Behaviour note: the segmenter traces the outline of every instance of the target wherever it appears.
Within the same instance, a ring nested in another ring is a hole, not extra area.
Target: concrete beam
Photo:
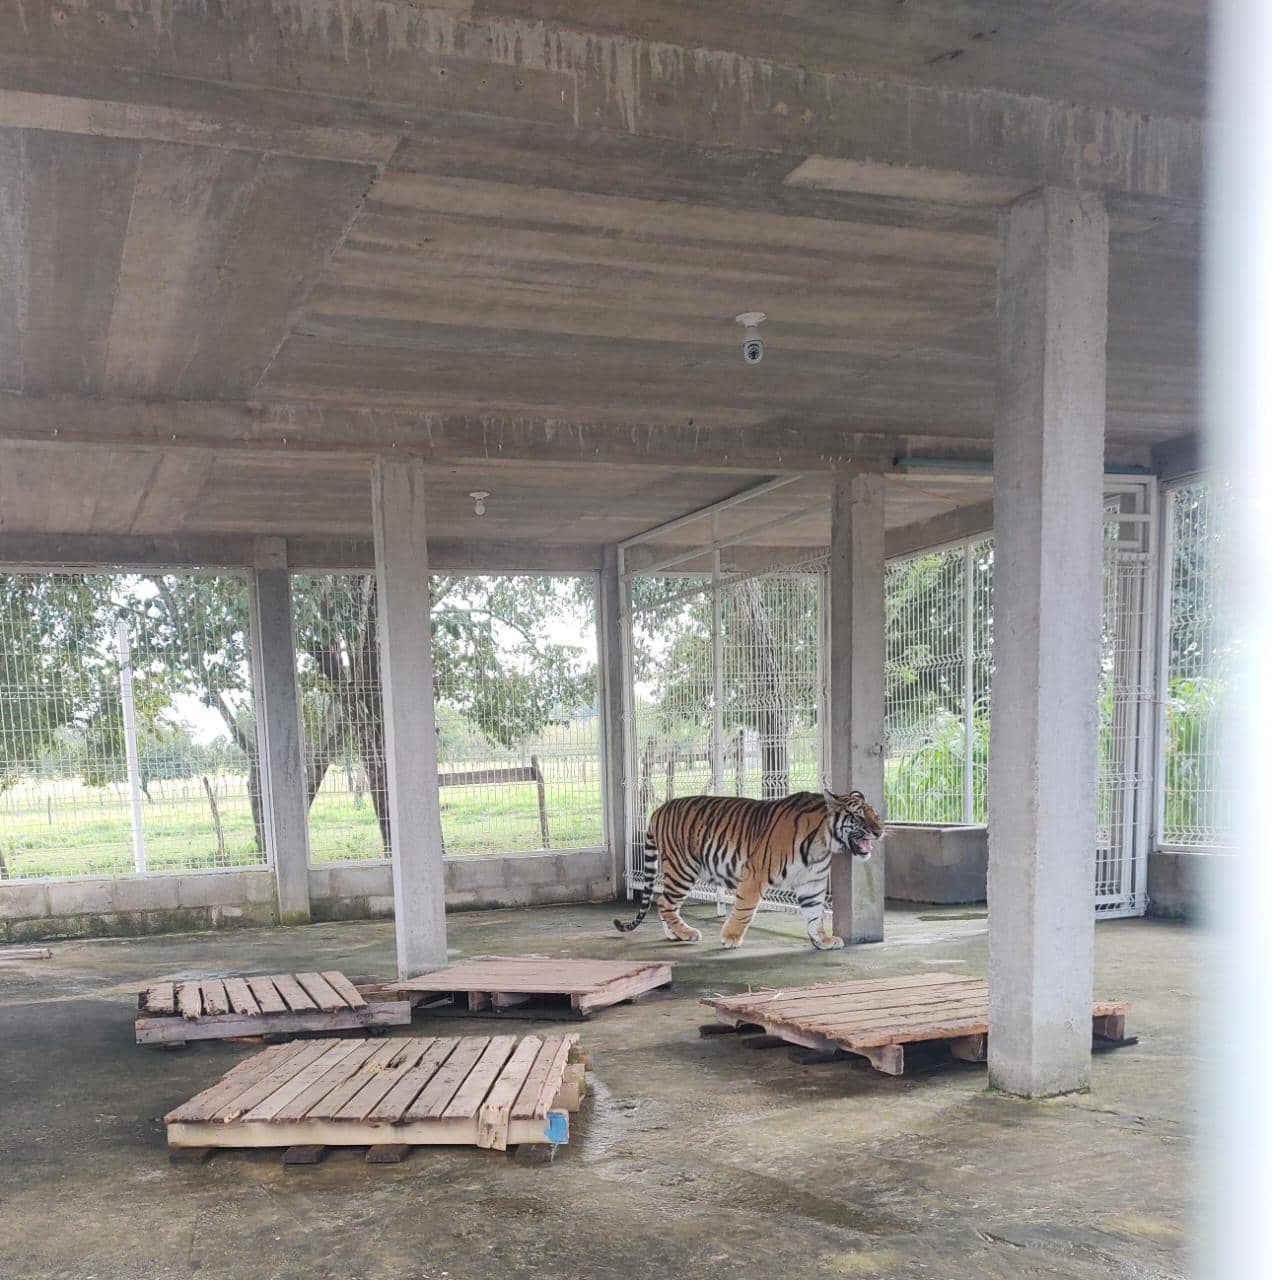
[[[620,466],[641,463],[677,468],[767,473],[850,466],[855,462],[877,467],[911,455],[980,462],[989,457],[989,441],[939,436],[851,432],[790,426],[702,427],[661,423],[603,424],[500,414],[475,415],[413,412],[291,402],[106,400],[90,397],[33,397],[0,392],[0,441],[162,446],[166,448],[247,449],[280,452],[332,452],[368,458],[387,451],[432,460],[583,462]]]
[[[886,537],[886,552],[888,560],[944,546],[971,537],[990,534],[993,530],[993,501],[989,500],[951,510],[918,522],[888,530]]]
[[[447,961],[443,851],[438,790],[428,563],[423,467],[411,459],[380,459],[371,470],[387,772],[395,909],[395,928],[399,978],[412,977],[444,965]]]
[[[988,179],[1023,179],[1196,199],[1201,183],[1201,122],[986,89],[965,89],[774,61],[716,47],[676,44],[512,17],[469,17],[465,11],[386,8],[372,0],[317,0],[291,9],[287,20],[249,0],[230,0],[215,10],[183,5],[164,6],[162,36],[110,0],[92,0],[68,9],[52,0],[30,0],[4,20],[1,42],[25,91],[39,90],[42,68],[60,92],[68,63],[99,70],[148,67],[167,77],[276,90],[286,72],[287,86],[301,94],[399,104],[404,108],[454,112],[771,152],[967,174]]]
[[[308,811],[299,693],[297,684],[291,586],[283,539],[270,538],[257,541],[249,598],[253,656],[252,671],[266,832],[276,879],[279,921],[290,926],[310,921]]]
[[[1101,615],[1102,517],[1108,245],[1107,219],[1100,197],[1048,188],[1014,205],[1005,221],[999,291],[999,386],[995,441],[995,661],[989,781],[990,1077],[995,1087],[1028,1097],[1085,1089],[1090,1075],[1097,758],[1097,706]]]
[[[77,534],[0,533],[0,565],[12,568],[119,567],[215,567],[240,568],[253,565],[255,539],[249,536],[152,536]],[[504,540],[442,540],[429,543],[429,561],[432,572],[474,573],[515,572],[586,574],[596,571],[599,549],[593,544],[533,544]],[[375,566],[374,545],[371,539],[331,540],[285,539],[287,562],[292,571],[373,572]]]
[[[885,497],[883,475],[863,473],[836,476],[832,482],[827,655],[829,728],[827,782],[830,789],[840,794],[859,789],[879,812],[883,814]],[[834,931],[848,943],[880,941],[884,935],[884,852],[881,844],[868,860],[836,855],[831,867]]]

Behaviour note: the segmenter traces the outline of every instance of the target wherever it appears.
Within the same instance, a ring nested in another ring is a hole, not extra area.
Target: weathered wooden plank
[[[474,1118],[432,1118],[389,1125],[368,1121],[360,1122],[309,1118],[283,1125],[262,1121],[227,1124],[216,1121],[170,1123],[166,1132],[171,1147],[258,1148],[278,1148],[287,1145],[310,1145],[366,1147],[377,1145],[478,1145],[478,1119]],[[544,1118],[510,1120],[504,1146],[548,1143]],[[568,1139],[568,1127],[563,1135],[553,1141]]]
[[[247,1086],[262,1078],[299,1048],[295,1043],[271,1047],[238,1063],[215,1083],[166,1115],[164,1119],[168,1123],[210,1119],[224,1103],[241,1093]]]
[[[372,1074],[359,1091],[335,1113],[335,1118],[342,1120],[364,1120],[401,1079],[414,1069],[424,1056],[431,1042],[426,1039],[412,1039],[404,1043],[402,1052],[393,1062],[391,1066]]]
[[[202,999],[200,985],[196,982],[183,982],[177,988],[176,995],[178,1008],[182,1017],[187,1020],[197,1020],[202,1014]]]
[[[334,1062],[318,1077],[297,1095],[277,1109],[272,1118],[276,1122],[302,1119],[339,1085],[353,1077],[382,1046],[379,1042],[371,1040],[349,1041],[354,1047],[350,1054]]]
[[[488,1037],[464,1037],[446,1061],[407,1109],[402,1118],[408,1120],[440,1118],[472,1068],[484,1052],[489,1042]]]
[[[362,1008],[341,1010],[329,1013],[316,1010],[297,1013],[289,1012],[249,1015],[233,1013],[190,1020],[141,1016],[136,1019],[135,1026],[137,1044],[160,1044],[191,1040],[222,1039],[244,1036],[356,1030],[372,1027],[407,1025],[411,1018],[410,1004],[406,1000],[367,1003]]]
[[[333,1119],[344,1104],[365,1085],[371,1073],[382,1071],[410,1047],[404,1041],[390,1041],[381,1045],[346,1079],[340,1082],[318,1102],[311,1106],[309,1116],[314,1119]]]
[[[287,1046],[295,1051],[283,1059],[267,1074],[252,1083],[240,1093],[223,1103],[211,1118],[220,1121],[236,1120],[270,1095],[282,1083],[341,1043],[326,1039],[298,1042],[292,1046]]]
[[[568,1036],[548,1041],[539,1056],[513,1106],[512,1115],[513,1119],[546,1116],[552,1101],[560,1088],[570,1052],[576,1037]]]
[[[488,1094],[479,1114],[477,1145],[486,1149],[503,1150],[507,1147],[512,1108],[542,1047],[542,1042],[538,1037],[528,1036],[521,1041]]]
[[[353,1008],[361,1007],[365,1002],[363,997],[354,985],[341,971],[324,971],[321,975],[327,982],[344,1000],[348,1007]]]
[[[360,1042],[353,1040],[330,1042],[331,1047],[322,1055],[280,1083],[276,1089],[243,1114],[244,1120],[272,1120],[279,1111],[334,1067],[340,1064],[358,1050]]]
[[[379,1121],[397,1121],[401,1119],[414,1100],[442,1066],[458,1044],[459,1038],[445,1037],[434,1041],[413,1068],[403,1074],[383,1096],[366,1118]]]
[[[222,1015],[229,1012],[229,1004],[224,983],[221,979],[205,979],[200,985],[202,993],[203,1007],[207,1015]]]
[[[247,981],[241,978],[233,977],[224,979],[227,998],[233,1011],[239,1014],[249,1016],[257,1016],[261,1011],[260,1006],[256,999],[253,995]]]
[[[141,1007],[151,1014],[172,1016],[176,1013],[175,992],[175,985],[171,982],[160,982],[147,988],[143,994]]]
[[[305,972],[295,974],[295,979],[322,1011],[330,1012],[346,1008],[348,1004],[338,992],[318,973]]]
[[[598,986],[594,993],[571,996],[573,1006],[581,1013],[586,1014],[638,996],[656,988],[668,985],[672,979],[670,966],[659,966],[629,976],[613,979]]]
[[[281,974],[270,976],[270,980],[291,1011],[299,1012],[318,1009],[318,1005],[297,981],[293,975]]]
[[[272,980],[267,977],[249,977],[246,981],[262,1013],[283,1013],[287,1011],[287,1004],[277,990]]]
[[[515,1048],[517,1037],[513,1035],[493,1037],[481,1057],[476,1063],[442,1113],[445,1117],[468,1117],[477,1115],[481,1105]]]

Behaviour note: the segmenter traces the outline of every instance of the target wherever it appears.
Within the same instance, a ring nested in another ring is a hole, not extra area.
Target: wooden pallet
[[[300,1041],[269,1048],[237,1064],[216,1083],[164,1117],[169,1145],[183,1149],[279,1147],[297,1154],[289,1163],[312,1162],[316,1152],[299,1153],[298,1148],[366,1147],[373,1163],[417,1145],[465,1144],[502,1151],[522,1144],[558,1145],[569,1141],[569,1113],[580,1106],[587,1058],[577,1049],[577,1035],[546,1037],[501,1035],[492,1037],[419,1037],[378,1040],[323,1039]]]
[[[417,1010],[433,1013],[541,1016],[555,999],[561,1005],[555,1013],[587,1018],[598,1009],[635,998],[653,989],[672,985],[672,965],[667,962],[635,962],[539,957],[485,957],[464,961],[418,977],[361,990],[410,1000]]]
[[[182,982],[157,982],[146,987],[138,996],[139,1013],[135,1025],[137,1043],[175,1045],[194,1040],[376,1028],[410,1023],[411,1010],[408,1001],[369,1002],[339,971],[288,975],[212,978]]]
[[[988,1031],[988,989],[985,981],[944,973],[929,974],[835,983],[703,998],[701,1002],[714,1010],[721,1029],[756,1029],[791,1044],[829,1053],[845,1052],[867,1058],[877,1070],[894,1076],[904,1073],[906,1048],[922,1042],[945,1042],[955,1059],[985,1061]],[[1123,1042],[1127,1002],[1096,1001],[1092,1009],[1094,1035],[1107,1042]]]

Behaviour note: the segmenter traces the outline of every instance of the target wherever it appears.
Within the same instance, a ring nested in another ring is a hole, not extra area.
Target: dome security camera
[[[748,312],[736,316],[736,322],[744,327],[743,348],[744,362],[751,366],[757,364],[762,360],[764,347],[757,327],[765,321],[767,314],[760,312]]]

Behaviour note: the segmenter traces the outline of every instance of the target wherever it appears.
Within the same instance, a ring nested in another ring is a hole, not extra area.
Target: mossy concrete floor
[[[593,1088],[553,1166],[535,1169],[478,1149],[423,1148],[399,1166],[365,1166],[361,1152],[336,1152],[318,1166],[284,1169],[276,1152],[220,1153],[204,1166],[170,1166],[159,1117],[255,1049],[235,1042],[167,1052],[134,1046],[131,1026],[136,986],[158,976],[339,968],[354,976],[392,973],[392,926],[373,922],[53,945],[55,958],[0,967],[0,1276],[118,1280],[302,1278],[456,1280],[471,1277],[875,1277],[1164,1277],[1185,1275],[1199,1058],[1193,980],[1205,964],[1208,939],[1184,926],[1143,921],[1108,922],[1097,927],[1097,992],[1133,1001],[1128,1027],[1140,1045],[1096,1057],[1092,1092],[1064,1101],[1028,1103],[987,1093],[984,1069],[954,1062],[895,1080],[852,1062],[798,1066],[783,1049],[755,1051],[733,1036],[700,1038],[701,992],[932,970],[984,974],[987,922],[977,909],[889,913],[887,944],[816,954],[800,941],[794,919],[763,917],[740,953],[720,949],[709,908],[691,909],[709,931],[699,947],[673,947],[652,923],[622,938],[609,926],[612,908],[583,907],[459,914],[449,920],[454,952],[677,959],[677,987],[577,1025],[596,1060]],[[491,1021],[446,1020],[444,1031],[490,1033]]]

